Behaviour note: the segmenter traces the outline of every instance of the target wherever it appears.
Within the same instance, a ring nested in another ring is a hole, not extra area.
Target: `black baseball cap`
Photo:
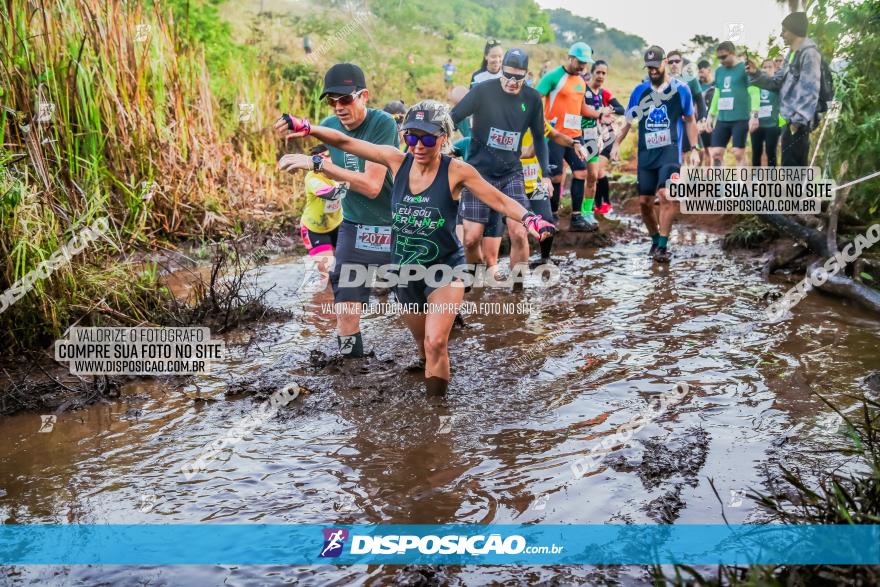
[[[405,114],[407,110],[403,101],[399,100],[395,100],[387,103],[383,108],[384,111],[394,116],[402,114]]]
[[[324,78],[324,88],[320,98],[324,98],[327,94],[350,94],[367,87],[363,71],[356,65],[347,63],[333,65],[327,72]]]
[[[644,61],[645,67],[653,67],[655,68],[660,66],[662,61],[665,57],[665,51],[660,47],[655,45],[648,48],[644,55]]]
[[[420,130],[436,136],[444,134],[445,130],[442,122],[438,120],[434,121],[435,115],[440,113],[433,111],[412,108],[408,111],[400,130],[409,130],[411,129]]]
[[[501,65],[519,69],[528,70],[528,55],[521,49],[517,48],[513,48],[508,50],[505,54]]]

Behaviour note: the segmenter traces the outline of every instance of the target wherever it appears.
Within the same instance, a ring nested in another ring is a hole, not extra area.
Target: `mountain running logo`
[[[653,108],[648,116],[645,125],[646,130],[651,131],[668,129],[670,125],[667,108],[665,104],[663,104],[658,107]]]
[[[323,547],[318,557],[322,558],[338,557],[342,554],[345,541],[348,539],[349,533],[348,529],[331,528],[329,529],[323,529]]]

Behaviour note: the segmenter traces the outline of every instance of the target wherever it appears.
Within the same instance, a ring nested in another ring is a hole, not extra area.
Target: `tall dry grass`
[[[295,93],[255,67],[243,68],[239,78],[222,80],[242,102],[256,106],[248,121],[239,121],[238,105],[221,104],[212,93],[202,47],[190,41],[184,32],[189,23],[175,22],[171,9],[161,2],[149,7],[137,0],[124,3],[99,0],[6,0],[0,7],[0,267],[0,288],[7,289],[98,217],[107,217],[112,228],[110,236],[84,250],[67,266],[35,284],[34,290],[0,315],[0,336],[5,344],[45,342],[77,318],[95,319],[95,307],[106,307],[110,313],[139,317],[161,300],[156,274],[132,263],[131,254],[159,239],[197,237],[239,232],[250,222],[268,223],[293,214],[297,189],[293,179],[274,174],[276,144],[268,131],[280,103],[297,103]]]

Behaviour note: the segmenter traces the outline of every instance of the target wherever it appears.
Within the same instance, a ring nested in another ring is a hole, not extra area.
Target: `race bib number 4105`
[[[383,226],[358,225],[355,246],[357,249],[380,252],[390,252],[391,240],[391,226]]]
[[[520,139],[520,133],[517,132],[502,130],[491,126],[487,143],[489,147],[503,150],[512,151],[518,151]]]

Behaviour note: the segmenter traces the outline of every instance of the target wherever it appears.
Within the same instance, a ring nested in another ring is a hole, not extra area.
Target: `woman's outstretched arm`
[[[306,136],[312,136],[324,143],[337,148],[342,151],[385,166],[395,175],[405,157],[405,153],[394,147],[387,145],[378,145],[348,136],[336,130],[321,126],[312,126],[308,120],[289,116],[280,118],[275,124],[276,129],[284,133],[286,138],[296,138]]]

